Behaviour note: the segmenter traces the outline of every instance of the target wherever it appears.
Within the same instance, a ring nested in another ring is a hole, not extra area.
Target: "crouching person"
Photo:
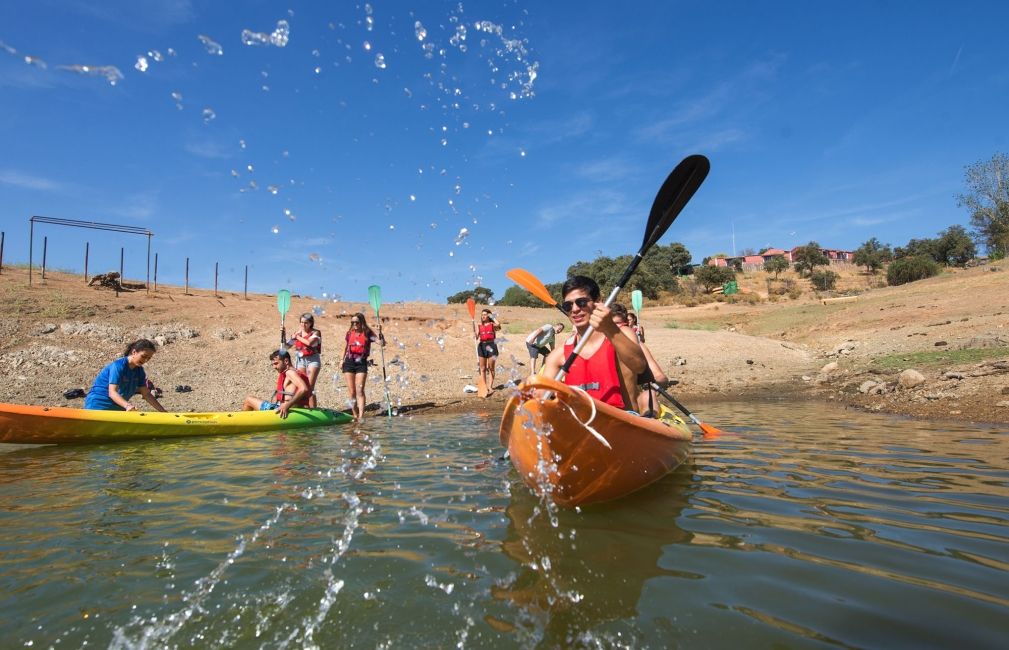
[[[244,401],[242,409],[246,411],[265,410],[277,410],[281,418],[286,418],[289,410],[294,407],[306,407],[311,393],[309,386],[309,379],[302,371],[294,369],[290,355],[287,350],[273,350],[269,357],[274,369],[278,372],[276,388],[271,399],[262,400],[252,396],[247,396]]]

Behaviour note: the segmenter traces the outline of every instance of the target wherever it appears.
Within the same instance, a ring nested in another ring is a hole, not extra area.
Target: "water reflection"
[[[619,502],[594,506],[581,511],[552,509],[523,488],[517,489],[506,510],[509,526],[501,549],[521,566],[520,574],[510,583],[496,587],[492,592],[494,598],[512,602],[522,610],[516,632],[521,636],[533,633],[542,647],[569,647],[607,640],[612,632],[597,630],[607,622],[634,618],[638,613],[638,604],[647,581],[658,576],[681,575],[680,571],[662,568],[659,561],[669,546],[691,542],[692,535],[678,526],[683,510],[688,507],[693,470],[687,463],[655,484]]]

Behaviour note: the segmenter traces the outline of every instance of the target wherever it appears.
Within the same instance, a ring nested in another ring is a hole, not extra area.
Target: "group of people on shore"
[[[530,375],[536,374],[536,364],[542,356],[541,374],[554,377],[591,326],[593,331],[564,378],[567,384],[579,387],[593,398],[620,408],[654,416],[658,407],[652,387],[666,383],[667,379],[645,343],[644,331],[634,314],[618,303],[608,307],[600,300],[600,290],[596,281],[584,276],[573,276],[563,284],[561,306],[575,329],[562,345],[556,345],[556,337],[566,328],[564,323],[547,323],[530,333],[525,340],[530,360]],[[267,400],[248,395],[243,402],[242,410],[275,410],[284,418],[292,407],[317,407],[315,387],[321,369],[322,333],[315,326],[313,314],[305,312],[300,319],[300,329],[281,348],[270,353],[269,358],[278,375],[274,392]],[[143,367],[155,353],[156,345],[145,338],[130,343],[122,357],[108,364],[98,375],[85,401],[85,409],[132,411],[137,408],[128,401],[138,392],[157,411],[166,411],[153,393]],[[351,315],[341,369],[348,389],[352,415],[357,420],[363,418],[367,401],[365,391],[372,343],[385,344],[384,337],[369,327],[362,312]],[[495,335],[502,328],[489,309],[483,309],[479,327],[474,327],[480,375],[488,388],[493,389],[498,352]]]

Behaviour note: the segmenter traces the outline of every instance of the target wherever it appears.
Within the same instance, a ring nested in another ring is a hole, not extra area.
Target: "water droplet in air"
[[[231,172],[231,176],[234,178],[238,178],[239,176],[237,170],[232,169]]]
[[[263,32],[254,32],[247,29],[242,29],[241,38],[243,44],[251,46],[266,45],[272,45],[281,48],[286,46],[289,40],[290,30],[289,23],[285,20],[279,20],[274,31],[268,34]]]
[[[520,153],[519,151],[521,157],[525,157],[526,156],[526,152],[524,149],[520,149]]]
[[[319,254],[315,253],[311,253],[307,256],[309,260],[315,262],[321,262],[321,258]]]
[[[203,121],[206,123],[208,123],[215,119],[216,119],[216,114],[212,108],[207,107],[203,109],[202,113]]]
[[[383,54],[378,53],[375,58],[375,66],[380,69],[386,69],[387,65]]]
[[[201,34],[197,36],[198,40],[203,44],[207,52],[212,55],[223,55],[223,49],[220,44],[214,41],[210,37]]]
[[[274,234],[279,234],[280,230],[279,226],[275,225],[271,228],[271,232]]]
[[[395,229],[395,225],[394,224],[390,224],[389,227],[390,230],[394,230]]]
[[[285,208],[284,211],[285,216],[291,221],[295,221],[297,217],[296,216],[289,208]]]
[[[415,34],[418,41],[424,41],[427,36],[427,31],[420,21],[415,21]]]
[[[455,245],[458,246],[462,244],[465,239],[469,236],[470,232],[467,228],[463,227],[460,230],[455,240]]]
[[[253,165],[252,164],[248,164],[247,166],[247,170],[249,173],[253,173],[254,169]]]
[[[267,190],[273,195],[277,195],[279,190],[278,186],[272,184],[267,186]]]
[[[134,68],[140,72],[145,73],[148,69],[149,66],[147,58],[143,56],[137,56],[137,59]]]
[[[416,196],[412,194],[408,196],[411,202],[416,201]]]
[[[246,142],[244,139],[241,139],[240,138],[239,143],[240,148],[244,150],[247,147]]]
[[[364,41],[363,45],[363,49],[366,51],[370,51],[372,47],[371,43],[368,41]]]

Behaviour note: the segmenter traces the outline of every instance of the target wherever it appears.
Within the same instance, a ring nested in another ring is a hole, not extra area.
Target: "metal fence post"
[[[88,273],[89,251],[89,242],[86,242],[85,250],[84,263],[84,280],[87,285],[88,279]]]
[[[245,265],[244,278],[244,283],[243,296],[245,300],[247,300],[248,272],[248,265]],[[0,246],[0,258],[2,258],[2,246]]]
[[[185,264],[185,288],[184,295],[189,295],[189,259],[187,256]]]
[[[155,253],[154,260],[154,291],[157,292],[157,286],[158,264],[158,253]]]
[[[3,255],[4,242],[5,236],[5,232],[0,232],[0,273],[2,273]]]
[[[124,247],[121,247],[120,271],[119,279],[121,285],[125,279],[124,274]]]
[[[45,236],[43,243],[42,271],[42,280],[44,281],[46,278],[47,249],[47,236]]]
[[[218,295],[218,271],[219,263],[215,261],[214,284],[214,298],[220,297]]]

